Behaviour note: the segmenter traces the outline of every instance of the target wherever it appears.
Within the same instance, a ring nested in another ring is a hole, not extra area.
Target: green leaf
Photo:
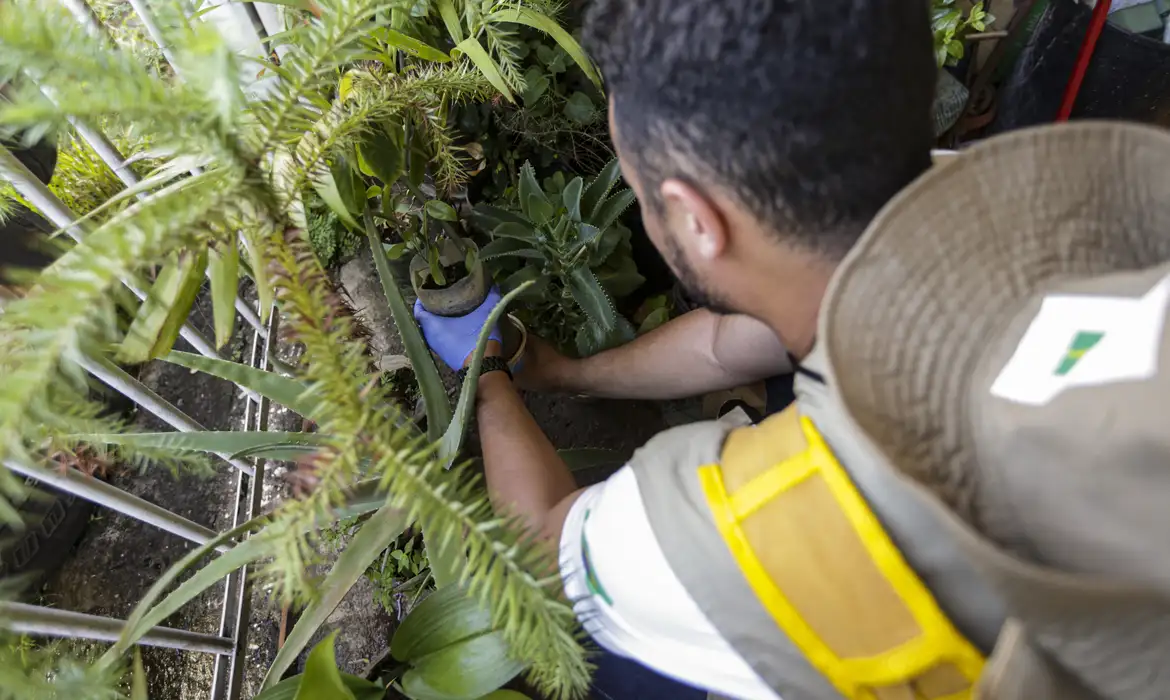
[[[527,217],[535,223],[541,223],[533,216],[530,208],[532,201],[543,201],[551,209],[551,205],[540,186],[536,178],[535,170],[530,162],[526,161],[521,167],[518,188],[518,197],[522,210]]]
[[[540,260],[544,259],[542,255],[523,240],[502,237],[495,240],[483,247],[480,251],[480,259],[484,262],[503,257],[519,257]]]
[[[596,118],[596,108],[591,99],[584,92],[576,91],[567,99],[564,109],[564,115],[571,120],[583,126],[592,123]]]
[[[491,14],[486,19],[491,22],[509,22],[523,24],[545,32],[565,51],[582,70],[589,79],[599,89],[603,89],[600,75],[577,41],[553,19],[544,14],[529,8],[522,7],[515,9],[506,9]]]
[[[505,291],[510,291],[518,289],[526,283],[533,282],[532,286],[523,289],[519,298],[523,301],[531,303],[538,303],[543,301],[543,296],[550,283],[549,277],[543,274],[539,267],[532,265],[527,265],[505,279],[501,284],[501,288]]]
[[[381,196],[383,189],[382,187],[375,185],[370,185],[366,190],[366,199],[372,199]]]
[[[538,225],[542,225],[548,223],[553,217],[556,212],[555,208],[542,192],[533,194],[528,197],[527,204],[528,213],[533,222]]]
[[[485,231],[491,232],[502,223],[514,223],[523,225],[531,228],[531,223],[521,215],[508,210],[490,205],[481,204],[473,208],[472,220]]]
[[[384,244],[383,247],[388,260],[393,261],[401,259],[409,250],[409,249],[406,243],[396,243],[394,244]]]
[[[463,30],[460,18],[455,8],[453,0],[438,0],[437,4],[441,17],[453,43],[458,44],[463,41]]]
[[[238,363],[179,351],[172,351],[167,356],[160,358],[170,363],[209,374],[245,387],[311,420],[321,421],[325,414],[321,412],[321,400],[315,397],[312,389],[300,382],[273,372],[269,372]]]
[[[562,200],[570,218],[574,222],[581,222],[581,202],[583,186],[583,179],[580,177],[575,177],[565,187],[562,194]]]
[[[163,449],[169,451],[191,451],[235,454],[264,448],[302,446],[307,448],[318,447],[324,442],[324,436],[312,433],[295,432],[241,431],[206,431],[199,432],[118,433],[102,434],[77,434],[68,437],[92,444],[110,444],[143,448]]]
[[[522,97],[526,108],[532,108],[546,93],[550,85],[548,78],[545,72],[536,66],[532,66],[526,72],[524,78],[525,88]]]
[[[357,700],[382,700],[386,694],[386,689],[380,685],[359,677],[344,673],[340,673],[341,678],[346,687],[352,692]],[[284,680],[272,687],[255,696],[252,700],[294,700],[301,685],[303,673]]]
[[[224,245],[222,251],[213,248],[209,252],[209,265],[210,287],[213,311],[216,347],[221,348],[231,339],[236,318],[235,303],[238,290],[239,274],[239,250],[237,242],[233,241]]]
[[[135,647],[133,662],[133,667],[130,697],[131,700],[148,700],[148,684],[139,649]]]
[[[524,242],[530,245],[535,244],[536,238],[536,233],[532,224],[527,222],[521,223],[509,222],[505,222],[496,227],[492,232],[493,238],[503,238],[512,239]]]
[[[177,339],[180,329],[186,321],[202,283],[207,264],[207,253],[205,248],[197,252],[182,252],[161,270],[147,297],[140,306],[134,320],[119,347],[118,356],[120,361],[131,364],[137,364],[154,358],[169,351]]]
[[[515,100],[506,82],[501,74],[499,66],[483,47],[475,37],[470,37],[457,43],[454,53],[458,51],[467,56],[493,86],[510,102],[514,104]]]
[[[480,369],[490,334],[504,314],[508,305],[533,284],[529,282],[520,285],[507,293],[490,313],[481,330],[471,362],[467,366],[464,379],[452,421],[443,436],[437,452],[441,460],[451,460],[457,455],[474,411],[475,397]]]
[[[428,438],[434,440],[443,434],[451,420],[451,406],[436,365],[409,308],[406,304],[373,223],[372,217],[367,210],[365,216],[366,232],[378,273],[393,319],[415,372],[421,394],[425,402],[428,420]]]
[[[433,218],[444,221],[453,222],[458,221],[458,216],[456,210],[449,203],[436,199],[431,199],[426,202],[424,206],[427,215]]]
[[[356,211],[360,211],[354,196],[353,174],[345,160],[339,157],[330,169],[321,173],[314,177],[312,183],[315,191],[332,211],[349,227],[354,230],[361,229],[354,215]]]
[[[504,689],[487,694],[478,700],[532,700],[528,696],[513,690]]]
[[[577,239],[580,244],[587,245],[599,239],[601,234],[600,229],[589,224],[583,223],[576,226]]]
[[[422,681],[427,688],[449,697],[474,699],[494,690],[507,683],[525,668],[525,664],[511,659],[502,632],[493,632],[464,641],[418,659],[402,678],[403,687],[409,695],[417,679]]]
[[[573,270],[568,277],[568,285],[575,301],[591,320],[605,330],[613,330],[617,324],[617,314],[608,295],[602,287],[599,281],[589,269],[581,267]]]
[[[667,308],[657,308],[648,314],[639,326],[636,334],[641,335],[647,333],[665,324],[670,318],[670,310]]]
[[[635,196],[633,190],[627,189],[613,195],[599,206],[596,214],[588,221],[603,231],[614,225],[620,217],[634,202]]]
[[[405,529],[409,524],[406,513],[388,506],[384,506],[364,523],[340,555],[329,573],[319,587],[318,596],[302,614],[278,653],[267,673],[262,688],[275,685],[351,588],[362,577],[369,566]]]
[[[418,58],[428,61],[442,63],[447,63],[452,60],[451,56],[436,48],[396,30],[388,28],[379,28],[373,31],[374,36],[387,44]]]
[[[586,189],[582,195],[581,210],[585,216],[585,221],[595,221],[599,208],[605,200],[614,185],[621,178],[620,164],[616,157],[608,163]]]
[[[405,617],[392,638],[390,649],[392,656],[399,661],[410,662],[434,653],[459,642],[492,632],[491,612],[459,585],[438,589]]]
[[[367,175],[378,178],[387,187],[397,181],[404,171],[405,165],[405,155],[402,141],[381,128],[375,128],[359,142],[357,151],[359,167]],[[368,189],[366,198],[370,199]]]
[[[615,256],[617,264],[610,269],[602,268],[593,273],[606,291],[615,298],[622,298],[629,295],[644,283],[645,279],[637,270],[636,264],[630,256]]]
[[[305,670],[301,677],[301,682],[294,700],[356,700],[354,695],[343,682],[336,660],[334,645],[338,631],[336,630],[315,646],[306,660]]]

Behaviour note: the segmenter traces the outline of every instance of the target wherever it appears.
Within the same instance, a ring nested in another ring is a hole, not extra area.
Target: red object
[[[1113,0],[1097,0],[1090,21],[1088,30],[1077,57],[1077,61],[1072,75],[1065,91],[1056,121],[1063,122],[1069,119],[1098,40],[1106,22]]]

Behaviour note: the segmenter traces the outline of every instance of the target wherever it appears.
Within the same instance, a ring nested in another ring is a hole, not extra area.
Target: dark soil
[[[468,276],[468,272],[464,263],[459,262],[441,268],[442,274],[445,280],[444,284],[440,285],[429,275],[422,284],[422,288],[428,290],[441,290],[449,288]]]

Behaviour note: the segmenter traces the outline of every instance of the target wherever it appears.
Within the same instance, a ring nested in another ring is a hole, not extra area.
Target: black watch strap
[[[481,376],[493,371],[502,371],[506,373],[510,380],[513,375],[506,359],[499,356],[484,357],[481,364],[480,373]],[[465,380],[467,373],[467,368],[459,369],[458,377],[461,384]]]

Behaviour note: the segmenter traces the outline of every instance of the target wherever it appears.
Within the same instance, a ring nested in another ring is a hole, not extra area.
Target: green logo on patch
[[[1089,331],[1080,331],[1074,337],[1071,343],[1054,372],[1054,376],[1066,376],[1080,361],[1104,336],[1105,332]]]

